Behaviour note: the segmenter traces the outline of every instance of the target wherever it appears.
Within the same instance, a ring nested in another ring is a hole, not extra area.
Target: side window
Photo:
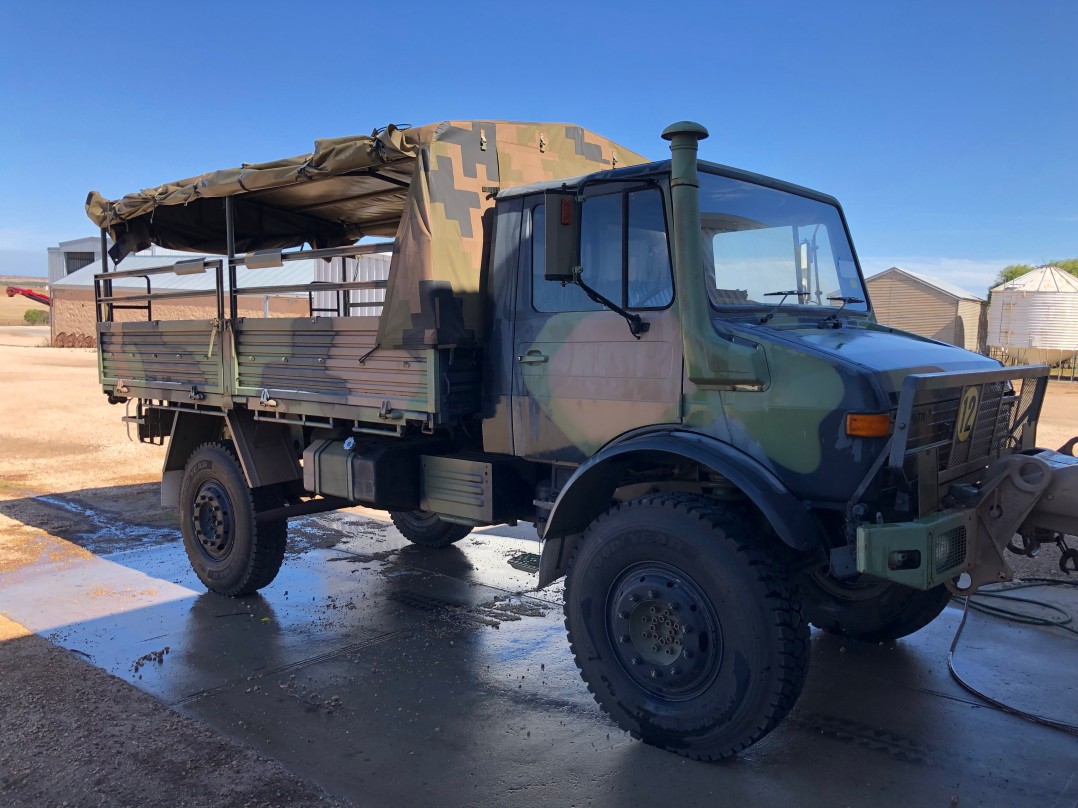
[[[661,194],[657,189],[628,193],[628,252],[627,256],[628,308],[664,308],[673,301],[672,273]]]
[[[672,275],[661,194],[657,189],[592,196],[582,207],[580,256],[584,282],[612,301],[630,309],[664,308],[673,301]],[[534,308],[541,312],[575,312],[604,310],[603,306],[593,301],[577,286],[546,281],[544,277],[545,255],[545,212],[542,204],[532,207],[532,299]]]
[[[623,269],[623,196],[619,193],[589,198],[582,206],[580,255],[583,271],[582,280],[605,297],[617,303],[622,303]]]

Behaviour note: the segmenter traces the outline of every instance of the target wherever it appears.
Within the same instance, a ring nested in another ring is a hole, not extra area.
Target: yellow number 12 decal
[[[956,441],[961,443],[969,439],[976,420],[979,398],[979,387],[969,387],[964,392],[958,410],[958,418],[956,428]]]

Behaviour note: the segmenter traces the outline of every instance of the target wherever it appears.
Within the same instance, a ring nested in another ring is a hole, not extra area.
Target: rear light
[[[847,413],[846,418],[846,434],[855,437],[888,437],[891,433],[891,419],[888,413],[871,414],[867,413]]]

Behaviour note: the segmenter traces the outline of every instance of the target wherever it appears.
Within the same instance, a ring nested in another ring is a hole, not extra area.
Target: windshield
[[[706,284],[713,307],[844,307],[848,311],[867,312],[866,297],[839,212],[834,206],[790,193],[716,175],[700,173],[700,202]]]

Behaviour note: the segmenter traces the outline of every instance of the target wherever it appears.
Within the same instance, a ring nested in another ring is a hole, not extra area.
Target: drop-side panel
[[[219,394],[223,392],[222,377],[221,340],[210,321],[184,321],[107,322],[97,324],[101,383],[107,389],[115,389],[121,382],[128,391],[125,395],[152,398],[187,398],[194,388],[201,394]]]
[[[236,395],[274,400],[279,411],[315,415],[347,416],[347,408],[359,408],[350,415],[358,420],[369,420],[371,412],[382,413],[381,420],[397,421],[408,418],[425,418],[429,413],[437,423],[452,415],[475,410],[478,405],[478,367],[469,374],[466,352],[443,349],[375,349],[379,319],[373,317],[348,317],[268,320],[241,320],[235,324],[235,349]]]

